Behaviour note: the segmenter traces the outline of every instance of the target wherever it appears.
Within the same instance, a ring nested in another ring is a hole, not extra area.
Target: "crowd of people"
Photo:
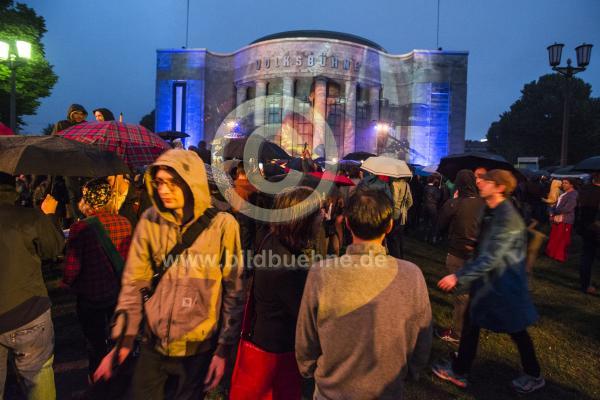
[[[50,399],[54,396],[51,305],[41,272],[41,261],[64,257],[61,287],[76,295],[76,315],[87,343],[90,386],[110,381],[127,360],[136,360],[126,391],[135,399],[197,399],[220,384],[225,376],[230,376],[230,399],[301,399],[302,387],[313,382],[315,399],[399,399],[406,379],[417,379],[429,362],[434,331],[427,284],[419,267],[405,259],[404,235],[407,231],[434,245],[447,237],[446,275],[436,285],[453,296],[452,325],[435,330],[440,339],[459,345],[453,358],[432,363],[432,372],[438,377],[464,389],[476,354],[481,328],[509,335],[518,347],[524,373],[510,383],[517,392],[529,393],[546,385],[528,329],[538,318],[528,287],[527,260],[533,241],[527,238],[547,228],[551,232],[545,254],[563,263],[567,258],[573,228],[583,236],[580,290],[594,295],[591,272],[599,241],[600,174],[596,173],[591,184],[583,186],[571,179],[561,179],[559,186],[542,178],[519,183],[509,170],[461,169],[453,183],[437,174],[409,179],[370,174],[354,164],[338,171],[355,185],[335,186],[324,196],[308,184],[289,188],[271,196],[253,185],[252,173],[270,179],[281,172],[281,166],[246,172],[242,163],[230,171],[235,196],[219,198],[207,176],[211,153],[203,142],[191,150],[176,148],[163,153],[141,176],[118,176],[89,180],[0,175],[0,221],[3,227],[0,290],[0,396],[3,392],[9,351],[29,398]],[[64,126],[88,115],[83,107],[73,104]],[[247,208],[256,206],[271,213],[271,220],[254,218]],[[110,110],[98,109],[96,119],[114,119]],[[307,159],[302,168],[319,168]]]

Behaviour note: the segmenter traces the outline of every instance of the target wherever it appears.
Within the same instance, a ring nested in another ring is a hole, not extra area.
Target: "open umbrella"
[[[574,166],[573,170],[577,171],[590,172],[595,172],[600,171],[600,156],[594,156],[583,160]]]
[[[265,162],[270,160],[283,159],[288,159],[292,158],[286,151],[275,143],[258,138],[254,140],[261,140],[258,152],[258,158],[260,162]],[[223,152],[223,158],[230,158],[243,159],[244,155],[244,149],[249,139],[245,137],[243,138],[230,138],[225,144]]]
[[[360,161],[352,160],[341,160],[337,163],[343,168],[348,168],[358,166],[362,165]]]
[[[0,171],[13,175],[22,174],[99,177],[121,174],[128,174],[132,172],[118,155],[112,152],[102,150],[98,147],[69,140],[59,136],[19,136],[12,136],[0,137]]]
[[[157,157],[165,151],[171,148],[168,143],[163,140],[156,134],[139,125],[129,124],[113,121],[108,121],[104,122],[91,122],[78,124],[59,133],[65,138],[85,143],[96,145],[103,149],[117,153],[131,169],[140,169],[154,162]]]
[[[338,175],[333,173],[329,171],[323,172],[312,172],[308,173],[316,178],[322,179],[333,182],[338,185],[343,186],[354,186],[355,184],[353,181],[344,175]]]
[[[162,139],[170,141],[177,139],[181,139],[189,137],[189,134],[183,132],[173,131],[164,131],[160,132],[155,133],[160,136]]]
[[[363,163],[361,168],[375,175],[382,175],[396,178],[405,177],[412,177],[412,173],[405,161],[388,157],[378,156],[380,157],[370,157]]]
[[[574,166],[570,165],[557,169],[549,175],[553,178],[561,179],[568,178],[577,178],[584,179],[590,175],[585,172],[575,170]]]
[[[318,187],[320,180],[319,178],[310,174],[303,174],[302,178],[296,186],[306,186],[310,187],[314,189]],[[271,182],[278,182],[286,178],[288,174],[278,174],[280,175],[275,175],[267,177],[266,179]]]
[[[345,156],[344,155],[343,160],[363,161],[369,158],[369,157],[373,157],[377,155],[368,152],[360,151],[359,152],[355,152],[349,153]]]
[[[489,170],[494,169],[501,169],[510,171],[520,181],[525,181],[526,177],[520,172],[502,156],[495,154],[480,152],[471,152],[469,153],[465,153],[450,155],[443,158],[441,160],[437,171],[452,181],[454,181],[458,172],[463,169],[473,170],[479,167]]]
[[[298,157],[292,159],[286,163],[285,168],[291,169],[303,172],[304,171],[309,172],[314,170],[314,167],[318,166],[313,159],[308,158],[304,159]]]

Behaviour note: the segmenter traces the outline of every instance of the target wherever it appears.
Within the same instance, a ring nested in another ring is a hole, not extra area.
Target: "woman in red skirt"
[[[552,224],[550,238],[546,250],[546,254],[550,257],[561,262],[565,262],[567,258],[567,249],[571,242],[571,235],[575,217],[575,210],[577,203],[578,192],[574,188],[575,179],[571,178],[562,179],[562,186],[563,194],[561,194],[555,207],[551,210],[550,217]]]

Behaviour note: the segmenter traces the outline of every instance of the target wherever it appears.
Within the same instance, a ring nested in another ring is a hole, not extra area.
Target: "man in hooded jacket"
[[[458,196],[450,199],[445,202],[438,217],[438,232],[448,231],[449,246],[446,261],[446,266],[448,273],[453,274],[460,270],[466,261],[472,257],[479,234],[481,221],[485,208],[485,202],[479,195],[476,183],[476,177],[472,171],[465,169],[458,172],[455,182]],[[459,343],[464,318],[469,298],[468,294],[454,295],[454,305],[452,325],[450,328],[436,331],[436,335],[443,340],[453,343]]]
[[[210,196],[204,163],[195,153],[187,150],[174,149],[162,154],[146,172],[146,185],[154,206],[142,215],[135,231],[123,275],[121,291],[116,309],[126,311],[128,315],[124,344],[118,355],[119,363],[123,361],[131,351],[133,342],[140,328],[143,312],[146,320],[146,336],[150,338],[142,347],[133,380],[133,394],[135,399],[164,399],[165,385],[170,377],[178,377],[174,399],[199,399],[204,392],[217,386],[223,375],[228,354],[239,337],[244,301],[242,275],[243,265],[238,223],[230,214],[222,212],[216,214],[192,244],[178,257],[174,259],[160,280],[151,297],[143,302],[141,291],[150,287],[153,274],[152,264],[161,265],[166,256],[190,226],[200,218],[210,206]],[[105,358],[94,375],[94,379],[110,378],[113,350]],[[117,325],[112,336],[117,336],[123,326]]]
[[[88,115],[87,111],[82,105],[74,103],[69,106],[67,113],[67,120],[62,120],[57,122],[54,127],[52,133],[54,135],[72,126],[85,122]]]

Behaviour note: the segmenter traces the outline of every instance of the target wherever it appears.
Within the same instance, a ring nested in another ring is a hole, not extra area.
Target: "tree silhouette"
[[[568,79],[556,74],[548,74],[524,86],[521,97],[511,105],[510,110],[501,114],[499,120],[492,123],[487,133],[488,145],[490,150],[503,156],[513,163],[520,156],[540,156],[544,165],[559,164],[562,132],[564,90]],[[591,86],[580,79],[574,77],[569,84],[571,96],[568,156],[569,164],[590,156],[600,154],[600,99],[591,97]]]
[[[0,40],[6,41],[10,43],[16,40],[24,40],[30,42],[32,46],[32,52],[30,60],[17,63],[16,80],[17,122],[18,126],[23,125],[22,116],[35,114],[40,104],[40,99],[49,96],[58,79],[45,57],[44,47],[41,41],[43,36],[46,32],[45,21],[43,17],[37,15],[34,10],[21,3],[15,3],[11,0],[0,0]],[[10,80],[11,72],[7,63],[0,62],[0,121],[9,126]]]

